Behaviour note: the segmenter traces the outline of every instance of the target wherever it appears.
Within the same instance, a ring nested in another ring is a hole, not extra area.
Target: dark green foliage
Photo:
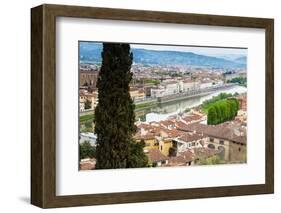
[[[87,99],[85,103],[85,109],[90,109],[91,107],[91,101]]]
[[[95,147],[92,146],[89,141],[86,141],[80,144],[79,145],[79,153],[80,151],[79,156],[80,160],[86,158],[92,158],[96,156],[96,151]]]
[[[207,124],[217,124],[217,118],[218,120],[217,116],[218,118],[215,107],[213,106],[214,107],[210,107],[208,111]]]
[[[226,121],[234,119],[237,114],[237,112],[239,109],[239,103],[237,99],[233,98],[229,99],[223,100],[216,102],[209,106],[207,117],[207,123],[211,125],[215,125]]]
[[[137,143],[133,141],[133,142],[130,143],[130,148],[129,152],[130,154],[128,158],[127,168],[136,168],[147,167],[148,165],[148,158],[145,154],[143,150],[144,146],[145,148],[145,143],[142,141]]]
[[[217,115],[216,119],[216,123],[218,123],[222,122],[222,118],[223,118],[222,114],[223,114],[221,106],[220,108],[219,105],[214,105],[214,106],[216,113],[216,117]]]
[[[247,86],[247,78],[243,77],[237,77],[235,78],[234,78],[230,80],[227,81],[227,83],[239,83],[239,85],[246,86]]]
[[[143,159],[141,154],[140,145],[134,142],[132,137],[136,130],[135,123],[134,104],[130,96],[129,89],[129,84],[132,79],[131,67],[133,56],[130,50],[129,44],[111,43],[103,43],[102,64],[97,83],[99,102],[95,110],[95,131],[97,135],[97,151],[96,158],[97,160],[96,169],[125,168],[142,165],[145,160]],[[138,157],[140,162],[136,163]]]

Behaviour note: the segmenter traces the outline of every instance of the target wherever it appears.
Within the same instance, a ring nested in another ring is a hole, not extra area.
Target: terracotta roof
[[[194,155],[193,153],[189,151],[184,151],[186,152],[179,153],[179,155],[174,157],[170,157],[169,160],[169,161],[168,165],[171,166],[186,166],[186,164],[194,160]]]
[[[182,118],[182,120],[183,120],[188,123],[194,121],[200,120],[202,117],[202,116],[195,114],[191,114],[189,115],[188,115]]]
[[[191,132],[194,132],[204,134],[208,136],[213,137],[219,138],[236,142],[244,144],[246,144],[247,139],[246,135],[242,136],[236,135],[235,133],[235,129],[237,129],[237,126],[234,125],[229,122],[227,122],[217,125],[207,125],[198,123],[194,123],[190,124],[183,128],[180,128],[180,130]]]
[[[155,139],[155,135],[151,133],[148,133],[145,135],[136,134],[134,137],[135,139],[140,140],[142,139],[145,140]]]
[[[175,126],[177,127],[175,128],[181,129],[185,129],[187,126],[188,125],[181,121],[176,121]]]
[[[174,138],[179,136],[183,134],[183,132],[176,129],[162,129],[161,131],[162,133],[166,133],[168,136],[169,137]]]
[[[142,129],[140,128],[145,129],[151,129],[152,128],[151,125],[143,123],[142,123],[138,125],[137,124],[137,128],[139,128]]]
[[[149,150],[148,150],[147,154],[150,161],[153,162],[157,162],[162,161],[170,159],[164,155],[157,149],[151,149]]]
[[[153,127],[150,131],[150,133],[154,134],[156,136],[160,136],[161,132],[161,130],[164,128],[158,127]]]
[[[80,170],[90,170],[95,169],[96,159],[94,158],[90,159],[82,159],[80,162],[80,166],[79,164]]]
[[[170,120],[164,120],[159,123],[167,127],[171,125],[175,125],[175,122],[174,122]]]
[[[186,133],[182,135],[178,138],[178,139],[185,142],[197,141],[197,140],[205,138],[207,136],[202,135],[204,134],[194,133]]]

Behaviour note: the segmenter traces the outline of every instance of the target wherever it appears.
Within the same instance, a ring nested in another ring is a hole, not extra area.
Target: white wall
[[[30,176],[29,177],[30,169],[30,8],[45,2],[37,0],[32,0],[20,1],[10,0],[1,2],[0,12],[1,32],[0,46],[1,56],[1,75],[0,79],[1,103],[0,107],[1,133],[2,133],[0,154],[1,160],[0,190],[1,212],[19,210],[22,212],[38,212],[41,210],[28,204],[29,200]],[[275,149],[275,181],[275,195],[244,196],[242,197],[220,198],[162,202],[117,205],[77,208],[68,208],[67,211],[72,212],[78,212],[82,211],[87,212],[131,212],[135,210],[146,212],[156,211],[167,212],[205,212],[220,212],[220,208],[225,209],[229,212],[252,212],[255,210],[264,210],[272,212],[277,212],[277,208],[280,204],[281,193],[280,181],[281,171],[280,167],[281,157],[281,147],[279,143],[281,137],[280,132],[280,122],[281,118],[280,111],[276,110],[275,137],[276,144]],[[233,1],[225,0],[170,0],[166,1],[160,0],[126,0],[112,1],[107,0],[85,1],[66,0],[54,1],[47,1],[49,3],[83,5],[92,6],[124,8],[201,13],[275,18],[275,59],[281,58],[280,47],[280,41],[281,19],[279,1],[273,0],[253,1],[237,0]],[[275,62],[275,91],[276,109],[280,109],[281,97],[278,93],[281,89],[281,84],[276,83],[281,81],[280,68],[280,63],[277,59]],[[67,209],[56,209],[49,212],[63,212]],[[7,104],[9,104],[10,110],[7,113]]]

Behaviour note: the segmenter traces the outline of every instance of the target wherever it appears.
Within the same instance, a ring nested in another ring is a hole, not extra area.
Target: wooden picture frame
[[[228,196],[261,194],[274,193],[274,23],[273,19],[256,18],[225,16],[192,14],[148,11],[119,9],[99,8],[74,6],[54,5],[42,5],[31,9],[31,203],[42,208],[92,205],[139,202],[157,201]],[[266,141],[266,152],[265,184],[200,188],[163,190],[153,191],[142,191],[115,193],[60,196],[56,196],[56,79],[56,17],[88,18],[118,20],[152,22],[202,25],[256,28],[265,29],[266,39],[266,60],[266,117],[265,121],[266,131],[266,137],[260,139]]]

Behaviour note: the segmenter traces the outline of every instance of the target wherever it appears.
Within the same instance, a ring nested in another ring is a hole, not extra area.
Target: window
[[[240,146],[238,149],[239,153],[241,150]]]
[[[195,142],[192,142],[192,146],[195,146]]]
[[[215,149],[215,146],[212,144],[208,144],[208,148],[211,149]]]
[[[214,138],[210,138],[210,140],[209,138],[210,142],[214,142]]]
[[[218,142],[222,145],[224,145],[224,141],[222,140],[221,140]]]

